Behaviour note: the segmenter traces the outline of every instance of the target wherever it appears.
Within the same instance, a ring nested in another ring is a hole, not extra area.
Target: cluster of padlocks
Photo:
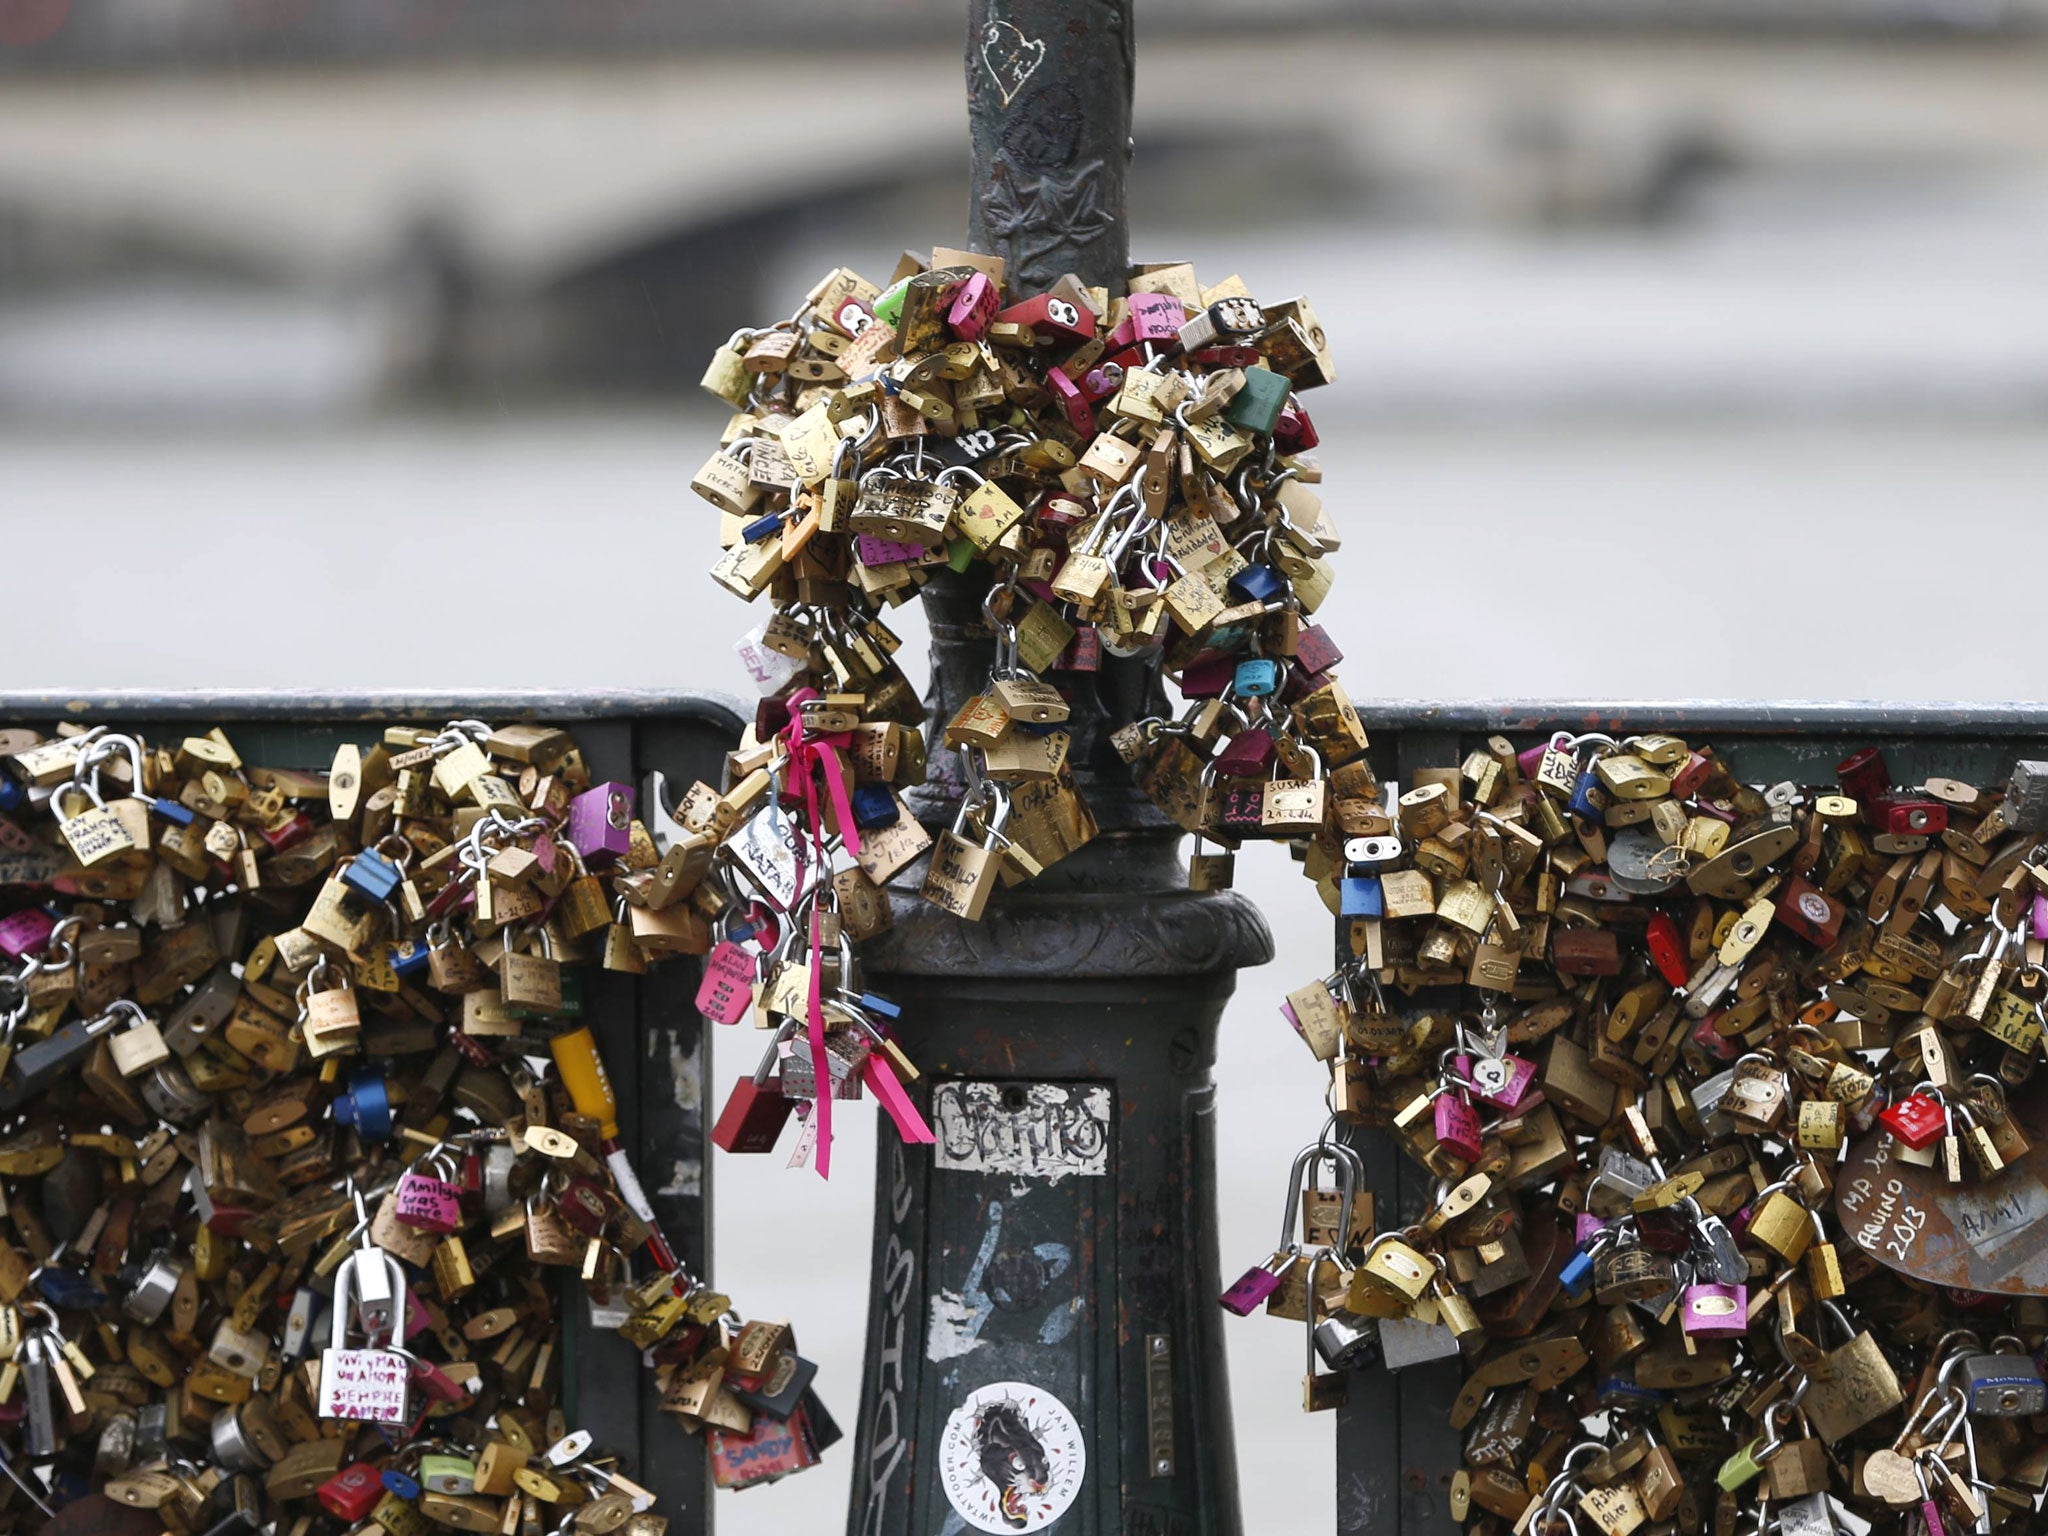
[[[1450,1415],[1466,1442],[1451,1507],[1477,1531],[1703,1532],[2035,1531],[2048,1469],[2042,1346],[2048,1276],[2030,1264],[2042,1184],[2020,1163],[2043,1128],[2032,1105],[2008,1102],[2040,1064],[2048,932],[2048,764],[2020,762],[2003,794],[1944,777],[1901,787],[1878,750],[1858,751],[1826,786],[1743,785],[1711,748],[1668,735],[1561,735],[1522,747],[1498,737],[1457,766],[1418,775],[1375,826],[1310,847],[1310,865],[1349,936],[1345,963],[1287,997],[1285,1019],[1327,1069],[1333,1125],[1380,1126],[1437,1181],[1413,1222],[1378,1229],[1358,1156],[1328,1132],[1298,1159],[1279,1246],[1228,1289],[1225,1308],[1292,1319],[1308,1336],[1307,1409],[1343,1403],[1348,1369],[1459,1359],[1467,1373]]]
[[[806,1117],[798,1154],[828,1168],[830,1099],[874,1087],[907,1140],[932,1136],[899,1084],[913,1069],[888,1032],[893,1009],[857,986],[851,946],[891,920],[883,885],[924,857],[923,898],[965,920],[979,920],[998,885],[1030,879],[1088,842],[1097,828],[1069,767],[1071,689],[1109,656],[1157,658],[1198,706],[1193,722],[1133,726],[1116,743],[1192,827],[1211,781],[1262,779],[1230,797],[1229,834],[1295,837],[1326,822],[1325,783],[1356,800],[1371,787],[1358,720],[1330,671],[1338,652],[1309,618],[1327,592],[1338,534],[1313,490],[1315,429],[1297,394],[1334,376],[1321,329],[1305,300],[1261,306],[1236,277],[1205,289],[1185,263],[1138,269],[1119,298],[1066,278],[1042,295],[1005,294],[1000,259],[939,249],[929,264],[908,257],[883,288],[842,267],[826,275],[788,321],[735,334],[706,371],[705,386],[735,408],[720,447],[691,483],[723,516],[716,580],[749,600],[767,593],[775,612],[739,646],[763,700],[733,771],[759,780],[747,823],[697,826],[734,853],[734,875],[771,907],[796,914],[797,946],[767,947],[741,917],[714,952],[704,1009],[724,1023],[754,1011],[778,1032],[757,1073],[739,1083],[717,1131],[728,1151],[771,1148],[793,1111]],[[914,595],[934,569],[991,571],[983,613],[997,644],[986,688],[937,725],[935,747],[960,753],[966,790],[953,825],[931,838],[897,793],[926,776],[923,705],[892,658],[898,642],[878,614]],[[1206,769],[1196,754],[1228,729],[1236,755]],[[1227,858],[1198,860],[1207,887],[1227,884]]]
[[[1479,1532],[1785,1532],[2032,1530],[2048,1473],[2041,1363],[2048,1280],[2023,1233],[2048,1231],[2048,1194],[2019,1164],[2043,1126],[2007,1096],[2027,1082],[2042,1050],[2048,766],[2022,762],[2007,786],[1896,782],[1879,752],[1857,753],[1828,785],[1745,785],[1711,748],[1670,735],[1501,740],[1409,785],[1380,785],[1317,612],[1339,537],[1313,490],[1315,434],[1298,393],[1333,377],[1324,337],[1306,303],[1260,306],[1237,278],[1204,289],[1185,265],[1135,268],[1122,298],[1067,278],[1043,295],[1005,293],[1001,262],[945,249],[904,263],[883,288],[837,269],[782,324],[735,333],[704,379],[736,412],[693,487],[724,514],[717,580],[775,610],[739,647],[764,699],[735,770],[765,776],[750,862],[794,848],[780,879],[745,882],[796,922],[749,946],[747,918],[722,934],[705,1011],[776,1028],[775,1043],[726,1109],[723,1144],[762,1151],[810,1104],[831,1061],[831,1097],[912,1072],[889,1034],[889,1008],[860,989],[852,946],[890,921],[881,886],[928,854],[923,897],[971,921],[998,885],[1030,879],[1095,833],[1067,763],[1072,688],[1108,656],[1156,656],[1185,701],[1179,714],[1125,724],[1114,742],[1149,796],[1195,838],[1190,885],[1220,889],[1245,838],[1288,843],[1349,939],[1336,972],[1289,993],[1282,1015],[1328,1072],[1329,1125],[1295,1162],[1278,1244],[1223,1295],[1233,1313],[1264,1309],[1304,1328],[1307,1409],[1343,1403],[1349,1370],[1462,1359],[1469,1373],[1451,1414],[1468,1443],[1450,1503]],[[963,754],[964,802],[934,844],[896,793],[925,775],[919,706],[878,613],[912,595],[934,569],[987,566],[995,664],[984,692],[935,726],[935,745]],[[1414,1222],[1381,1229],[1346,1127],[1383,1127],[1437,1182]],[[929,1136],[915,1112],[884,1096],[908,1138]]]
[[[181,1533],[354,1528],[657,1535],[667,1522],[617,1454],[566,1424],[561,1403],[561,1312],[583,1305],[645,1352],[680,1423],[708,1433],[717,1480],[740,1486],[810,1466],[835,1435],[785,1324],[743,1320],[672,1253],[622,1146],[611,1082],[582,1013],[581,962],[626,972],[710,946],[705,905],[655,906],[662,857],[625,783],[595,783],[568,733],[546,725],[463,722],[341,747],[325,772],[247,764],[222,730],[156,742],[99,729],[0,729],[0,1183],[7,1224],[0,1264],[0,1519],[20,1528],[97,1489]]]

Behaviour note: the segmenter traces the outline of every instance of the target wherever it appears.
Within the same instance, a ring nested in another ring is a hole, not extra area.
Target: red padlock
[[[1265,776],[1269,770],[1275,751],[1272,733],[1263,727],[1251,727],[1232,737],[1214,761],[1216,776],[1224,778],[1249,778]]]
[[[1947,829],[1949,808],[1941,802],[1928,799],[1895,798],[1888,795],[1861,804],[1865,819],[1878,833],[1896,836],[1935,836]]]
[[[784,1096],[779,1081],[769,1082],[778,1065],[780,1044],[794,1035],[799,1025],[790,1019],[776,1032],[753,1076],[739,1079],[712,1132],[713,1143],[730,1153],[765,1153],[773,1149],[798,1101]]]
[[[1879,1113],[1878,1120],[1885,1130],[1910,1149],[1918,1151],[1927,1147],[1947,1131],[1947,1113],[1941,1102],[1925,1094],[1916,1092],[1892,1103]]]
[[[1646,931],[1646,941],[1652,957],[1663,979],[1672,987],[1683,987],[1689,979],[1690,973],[1684,941],[1676,922],[1669,914],[1660,912],[1650,919]]]
[[[1847,909],[1804,879],[1792,876],[1780,890],[1776,907],[1778,920],[1797,935],[1818,947],[1827,948],[1836,941]]]
[[[1844,794],[1856,800],[1865,811],[1870,804],[1888,797],[1892,783],[1888,766],[1881,750],[1873,747],[1858,751],[1837,765],[1837,780]]]
[[[1079,340],[1093,339],[1098,317],[1087,307],[1053,294],[1042,294],[1003,309],[995,318],[1000,322],[1026,325],[1043,337],[1054,338],[1069,337]]]
[[[1461,1092],[1454,1090],[1436,1098],[1433,1107],[1435,1132],[1438,1143],[1453,1156],[1467,1163],[1476,1162],[1482,1154],[1483,1130],[1477,1110],[1464,1099]]]
[[[358,1462],[342,1468],[318,1488],[316,1496],[322,1507],[339,1519],[351,1524],[363,1520],[385,1492],[379,1468]]]

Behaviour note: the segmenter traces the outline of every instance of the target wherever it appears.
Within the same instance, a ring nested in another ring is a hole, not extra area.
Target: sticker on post
[[[1074,1414],[1051,1392],[1030,1383],[1007,1381],[977,1387],[948,1417],[939,1445],[940,1478],[950,1504],[971,1529],[988,1532],[1035,1532],[1052,1525],[1074,1505],[1086,1473],[1086,1447]]]
[[[940,1082],[932,1091],[938,1168],[1056,1181],[1069,1176],[1106,1176],[1111,1132],[1111,1095],[1107,1085],[970,1081]]]

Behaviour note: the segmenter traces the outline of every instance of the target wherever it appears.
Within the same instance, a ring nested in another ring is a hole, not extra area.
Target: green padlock
[[[467,1496],[475,1493],[476,1465],[472,1459],[456,1455],[435,1453],[424,1455],[420,1460],[418,1481],[426,1491],[458,1496]]]
[[[1753,1440],[1729,1457],[1721,1466],[1716,1475],[1716,1483],[1723,1491],[1734,1492],[1758,1478],[1763,1470],[1763,1461],[1778,1448],[1776,1441],[1767,1443],[1761,1438]]]

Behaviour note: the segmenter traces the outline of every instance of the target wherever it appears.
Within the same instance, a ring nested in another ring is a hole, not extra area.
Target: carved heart
[[[984,29],[981,52],[984,63],[997,88],[1004,106],[1009,105],[1043,60],[1047,48],[1043,40],[1027,39],[1017,27],[1005,21],[990,21]]]

